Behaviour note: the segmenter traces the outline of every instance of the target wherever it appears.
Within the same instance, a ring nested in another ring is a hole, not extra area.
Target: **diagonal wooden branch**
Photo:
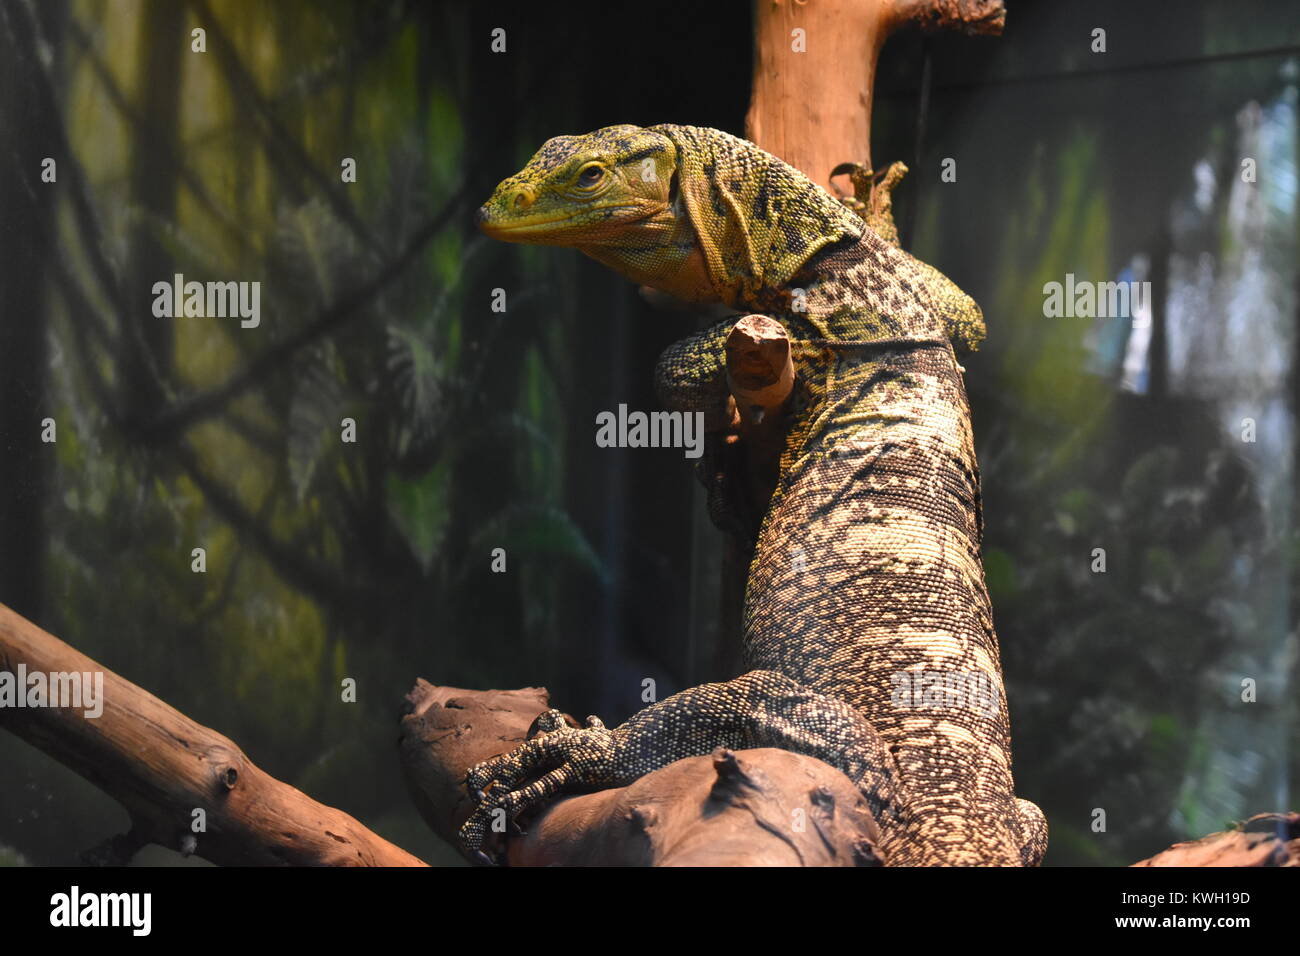
[[[80,707],[0,707],[0,726],[18,735],[99,787],[124,807],[133,821],[130,833],[103,843],[93,853],[101,862],[120,863],[142,844],[155,843],[226,865],[306,865],[421,866],[422,861],[371,832],[346,813],[324,805],[259,769],[229,738],[199,724],[0,604],[0,673],[102,675],[102,713],[89,718],[85,699]],[[195,810],[203,810],[205,831],[194,833]]]

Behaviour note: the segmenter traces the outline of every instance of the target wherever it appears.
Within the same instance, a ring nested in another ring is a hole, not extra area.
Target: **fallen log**
[[[777,749],[717,750],[712,755],[681,759],[624,787],[557,799],[523,822],[527,832],[504,840],[504,862],[514,866],[584,865],[717,866],[845,866],[880,865],[875,849],[880,834],[860,794],[844,774],[814,758]],[[424,819],[436,833],[456,846],[455,833],[473,808],[462,784],[468,766],[511,749],[525,740],[537,715],[549,708],[548,693],[540,688],[505,691],[436,687],[420,679],[408,696],[401,721],[400,758],[411,794]]]
[[[124,865],[144,844],[154,843],[225,865],[422,866],[422,861],[370,831],[346,813],[324,805],[259,769],[232,740],[198,723],[0,604],[0,672],[32,675],[77,674],[102,684],[99,716],[87,716],[87,707],[0,707],[0,726],[34,745],[100,788],[125,808],[132,822],[130,832],[107,840],[89,854],[87,862]]]

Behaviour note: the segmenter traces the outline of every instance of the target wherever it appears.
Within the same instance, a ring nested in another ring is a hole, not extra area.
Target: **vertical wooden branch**
[[[832,169],[844,162],[855,162],[871,169],[870,132],[876,65],[887,36],[911,22],[925,29],[959,29],[970,34],[1000,34],[1006,12],[1002,0],[755,0],[755,54],[753,94],[746,124],[748,138],[805,173],[823,187],[828,186]]]
[[[969,34],[999,34],[1006,18],[1003,0],[755,0],[755,56],[752,98],[745,125],[748,139],[794,166],[829,191],[833,175],[849,174],[854,192],[848,203],[886,240],[898,245],[898,235],[892,219],[890,192],[908,170],[899,162],[878,173],[873,172],[870,153],[870,131],[876,67],[885,39],[905,25],[916,24],[925,29],[959,29]],[[739,414],[745,476],[734,483],[749,495],[746,512],[762,515],[775,485],[782,435],[780,415],[770,413],[759,423]],[[739,542],[727,539],[723,561],[723,635],[739,636],[748,556]],[[736,384],[745,374],[739,362],[744,350],[732,348],[729,340],[728,371],[737,410],[751,401]],[[761,405],[768,413],[783,409],[793,386],[792,376],[766,388]],[[753,340],[754,327],[742,328],[753,316],[739,322],[731,338],[738,344]]]
[[[890,193],[907,169],[900,162],[873,176],[870,155],[870,129],[876,65],[887,36],[909,23],[928,29],[958,29],[971,34],[1000,34],[1006,17],[1002,0],[755,0],[755,57],[752,101],[747,116],[747,138],[804,172],[828,191],[832,175],[848,174],[852,179],[857,209],[871,227],[896,245],[898,240],[891,213]],[[773,423],[770,417],[763,426],[742,417],[742,437],[760,439],[760,446],[747,450],[748,479],[754,512],[762,514],[775,476]],[[772,411],[784,405],[793,385],[792,375],[764,391],[763,407]],[[729,380],[738,409],[749,400],[733,386],[745,373],[736,360],[742,353],[728,344]],[[755,327],[740,328],[756,317],[746,317],[732,335],[737,342],[751,339]]]

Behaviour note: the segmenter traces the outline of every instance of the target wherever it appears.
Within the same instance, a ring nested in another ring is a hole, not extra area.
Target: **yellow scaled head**
[[[581,136],[559,136],[548,140],[521,171],[502,182],[478,212],[479,227],[489,236],[506,241],[574,246],[618,244],[628,236],[630,226],[663,214],[669,205],[670,183],[675,165],[675,149],[669,138],[638,126],[612,126]]]
[[[506,241],[574,247],[637,283],[647,285],[689,302],[717,301],[717,293],[708,274],[691,221],[678,195],[680,154],[672,138],[657,130],[622,124],[579,136],[561,136],[548,140],[521,171],[502,182],[478,212],[479,227],[488,235]]]
[[[861,234],[863,222],[794,169],[747,141],[707,128],[663,124],[655,127],[611,126],[583,136],[562,136],[548,140],[522,171],[502,182],[479,212],[479,227],[494,239],[575,247],[630,279],[690,302],[721,302],[736,308],[766,291],[780,289],[817,250],[840,239]]]

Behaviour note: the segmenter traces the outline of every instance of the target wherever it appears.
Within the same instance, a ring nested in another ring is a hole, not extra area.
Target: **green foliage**
[[[503,547],[507,553],[567,561],[591,574],[601,583],[609,584],[608,575],[603,563],[580,530],[564,512],[552,506],[520,504],[507,507],[478,531],[472,540],[471,551],[486,554],[493,547]]]
[[[370,19],[353,49],[354,5],[331,5],[265,20],[265,31],[249,34],[245,4],[230,0],[212,5],[276,121],[270,124],[214,56],[180,78],[185,115],[143,123],[103,98],[103,74],[82,73],[70,89],[71,143],[107,232],[99,238],[72,215],[60,216],[62,243],[109,342],[153,333],[116,309],[86,251],[98,242],[131,288],[181,271],[190,279],[260,280],[262,325],[246,331],[235,322],[194,318],[168,326],[173,346],[153,360],[164,412],[236,380],[253,361],[282,350],[247,386],[174,434],[145,435],[114,420],[107,402],[130,376],[116,348],[72,349],[88,333],[87,316],[69,308],[52,316],[50,334],[67,358],[52,377],[49,410],[60,422],[47,509],[51,615],[40,623],[194,717],[232,736],[264,768],[446,863],[399,785],[378,793],[374,784],[396,774],[390,741],[395,702],[417,676],[446,677],[480,667],[466,651],[512,636],[552,646],[559,642],[555,615],[541,613],[564,584],[608,580],[603,562],[563,505],[563,462],[554,436],[567,415],[540,349],[565,345],[569,324],[537,321],[540,298],[512,284],[509,316],[490,314],[482,305],[515,254],[478,236],[462,215],[414,246],[472,163],[464,116],[467,48],[432,38],[423,12],[394,10]],[[147,161],[178,184],[174,215],[145,210],[121,167]],[[152,149],[149,137],[174,119],[187,171]],[[509,549],[514,574],[488,584],[474,577],[494,546]],[[160,276],[133,273],[131,236],[151,241]],[[347,312],[337,311],[410,250],[409,263]],[[517,364],[494,362],[495,338],[510,321]],[[567,315],[545,261],[534,262],[530,282],[552,287],[548,302]],[[357,159],[357,183],[338,182],[341,156]],[[31,830],[34,859],[42,863],[51,838]],[[358,703],[340,701],[342,679],[357,680]],[[339,441],[344,416],[357,422],[356,444]],[[191,550],[206,549],[207,573],[191,571]],[[119,16],[103,27],[110,41],[131,21]],[[87,826],[109,827],[96,808],[86,811]],[[489,592],[501,617],[479,604]],[[4,866],[22,859],[0,846]],[[134,76],[114,78],[129,91]]]
[[[38,623],[199,720],[233,736],[265,770],[341,807],[433,863],[457,860],[427,834],[396,779],[391,741],[395,702],[417,676],[464,685],[565,680],[582,692],[610,677],[590,666],[596,603],[620,595],[619,564],[598,507],[580,521],[567,508],[616,479],[567,433],[610,388],[581,374],[616,364],[602,335],[609,288],[551,250],[509,248],[477,237],[463,203],[402,271],[319,336],[312,325],[397,258],[467,178],[475,189],[520,166],[546,136],[573,130],[585,92],[546,56],[486,74],[470,45],[471,5],[210,2],[259,93],[255,99],[210,55],[171,79],[141,75],[144,58],[100,54],[139,47],[141,23],[82,0],[68,9],[95,41],[85,48],[56,37],[63,127],[71,138],[53,221],[66,268],[85,300],[71,298],[60,275],[43,319],[58,354],[37,413],[59,419],[43,512],[48,617]],[[961,155],[960,180],[931,189],[917,170],[919,256],[950,273],[983,305],[991,337],[968,365],[986,508],[985,568],[1007,670],[1019,788],[1045,808],[1053,832],[1048,862],[1119,865],[1219,826],[1249,767],[1221,762],[1203,728],[1240,712],[1231,654],[1252,631],[1281,634],[1266,720],[1289,720],[1289,753],[1300,752],[1300,721],[1279,702],[1296,657],[1285,605],[1300,588],[1300,537],[1284,515],[1261,514],[1260,486],[1205,399],[1125,393],[1092,367],[1089,323],[1043,318],[1045,282],[1109,278],[1134,252],[1151,252],[1197,157],[1236,144],[1232,110],[1278,82],[1275,59],[1178,74],[1222,116],[1185,118],[1176,139],[1138,126],[1124,106],[1164,101],[1100,83],[1041,90],[1009,84],[934,106],[964,121],[931,125],[925,156]],[[93,263],[99,251],[131,294],[168,275],[261,280],[263,326],[193,319],[169,325],[174,340],[156,356],[159,404],[169,410],[231,382],[258,357],[286,348],[249,386],[176,432],[149,433],[115,417],[115,403],[142,372],[124,364],[128,344],[158,331],[148,316],[124,315]],[[24,744],[4,739],[0,799],[17,808],[0,837],[0,865],[62,862],[125,822],[106,797]],[[1204,52],[1230,52],[1252,45],[1254,19],[1198,4]],[[683,592],[716,569],[674,567],[650,540],[619,544]],[[182,112],[142,120],[130,107],[150,82],[179,82]],[[646,335],[612,377],[644,376],[666,339]],[[153,172],[174,182],[174,205],[147,209],[133,190]],[[78,217],[68,162],[83,169],[91,221]],[[656,633],[643,640],[680,677],[676,647]],[[890,98],[880,98],[875,133],[912,132],[911,121],[883,124]],[[511,572],[490,574],[490,551],[505,548]],[[489,291],[509,289],[508,313],[490,312]],[[357,444],[338,441],[343,416],[358,421]],[[184,169],[164,147],[159,130],[174,130]],[[358,704],[340,702],[340,681],[358,680]],[[338,181],[343,156],[357,160],[358,182]],[[192,548],[207,549],[208,573],[190,571]],[[1107,809],[1108,833],[1091,831],[1093,808]],[[1106,549],[1107,573],[1091,571],[1093,548]],[[1219,228],[1209,250],[1223,255],[1231,237]],[[132,258],[146,244],[157,251],[148,269]],[[634,605],[623,629],[642,626]]]
[[[436,467],[416,480],[405,480],[396,474],[387,477],[387,499],[389,512],[395,526],[400,530],[423,570],[428,573],[444,542],[449,515],[448,503],[450,470],[445,464]]]

